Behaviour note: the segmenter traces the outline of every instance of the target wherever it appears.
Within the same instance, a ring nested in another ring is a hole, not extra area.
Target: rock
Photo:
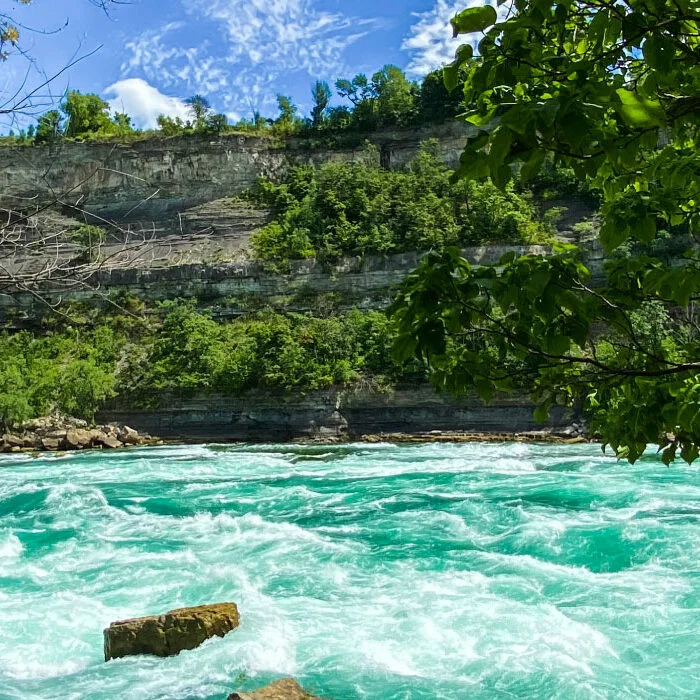
[[[136,445],[140,444],[140,440],[139,433],[135,430],[127,426],[123,426],[123,428],[119,432],[117,438],[123,443],[129,445]]]
[[[227,700],[322,700],[304,691],[295,680],[288,678],[276,682],[255,691],[247,693],[234,693],[229,696]]]
[[[45,431],[51,428],[51,419],[47,417],[42,417],[25,422],[23,426],[26,430],[34,432]]]
[[[174,610],[162,615],[131,619],[112,623],[104,632],[104,652],[106,661],[130,655],[147,654],[165,657],[179,654],[183,650],[194,649],[213,636],[222,637],[239,626],[239,615],[237,607],[234,603],[222,603]]]
[[[93,440],[98,434],[97,432],[79,428],[67,430],[66,439],[66,444],[69,449],[84,449],[90,447],[92,444]]]
[[[53,439],[58,439],[62,441],[65,440],[67,434],[67,430],[63,429],[50,429],[45,435],[45,437]]]
[[[2,439],[3,442],[10,447],[23,447],[24,443],[23,438],[12,434],[5,434]]]
[[[100,427],[99,430],[104,434],[110,437],[115,439],[119,439],[118,436],[120,431],[118,427],[110,424],[111,425],[105,425]]]
[[[123,446],[121,442],[115,437],[110,434],[103,434],[101,432],[94,442],[106,448],[111,449],[117,449]]]
[[[41,439],[41,444],[43,448],[48,451],[55,451],[59,450],[62,444],[62,440],[55,438],[50,438],[46,437]]]

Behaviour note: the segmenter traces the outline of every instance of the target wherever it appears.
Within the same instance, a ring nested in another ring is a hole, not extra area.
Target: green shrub
[[[513,186],[504,192],[489,183],[451,183],[451,172],[441,161],[433,144],[428,142],[406,170],[400,172],[383,170],[368,157],[365,162],[330,163],[317,168],[302,166],[292,169],[284,183],[277,184],[263,178],[249,197],[273,210],[274,220],[252,236],[253,248],[260,259],[277,263],[291,260],[316,257],[324,262],[348,255],[379,255],[407,251],[439,249],[452,245],[468,245],[489,242],[545,242],[551,237],[550,227],[538,219],[530,197],[516,192]]]

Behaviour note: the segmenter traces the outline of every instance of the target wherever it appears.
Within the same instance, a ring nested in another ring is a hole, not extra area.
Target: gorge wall
[[[109,262],[95,272],[88,284],[57,288],[45,283],[41,296],[26,290],[0,291],[0,324],[11,329],[34,326],[47,314],[46,300],[79,303],[106,308],[116,299],[129,295],[152,305],[164,299],[193,298],[223,319],[263,306],[296,311],[317,308],[321,296],[335,308],[384,308],[391,299],[392,289],[418,264],[419,254],[409,253],[378,258],[348,259],[330,267],[312,260],[293,262],[285,272],[273,272],[248,258],[245,251],[251,233],[266,223],[269,214],[231,199],[264,176],[278,177],[292,164],[366,159],[364,137],[332,148],[298,140],[278,143],[270,139],[234,135],[202,136],[145,139],[128,143],[60,143],[51,147],[0,148],[0,208],[9,222],[17,220],[17,236],[36,240],[60,234],[81,222],[100,223],[110,231],[102,253]],[[139,409],[117,400],[104,408],[97,420],[122,422],[155,435],[192,440],[282,440],[296,437],[359,436],[371,433],[445,431],[517,433],[543,428],[532,419],[532,406],[528,398],[500,399],[487,406],[474,398],[457,399],[436,394],[429,386],[412,386],[381,394],[367,388],[349,392],[338,388],[304,394],[266,394],[254,391],[239,397],[221,396],[163,397],[160,409]],[[463,124],[455,123],[424,130],[375,133],[366,138],[377,147],[383,167],[400,167],[411,161],[427,138],[436,139],[442,159],[455,166],[469,133]],[[506,251],[544,253],[545,247],[485,246],[463,251],[473,263],[496,262]],[[0,254],[5,265],[28,269],[45,264],[41,258],[26,260],[0,241]],[[69,239],[46,253],[67,260],[74,253]],[[561,411],[552,414],[549,427],[559,428],[571,422],[572,414]]]
[[[465,124],[456,122],[425,129],[376,132],[340,142],[335,147],[298,139],[289,139],[283,142],[274,139],[239,135],[191,135],[167,138],[157,137],[124,143],[63,141],[51,146],[23,147],[4,147],[0,149],[0,209],[22,211],[55,203],[67,214],[99,217],[94,220],[116,222],[176,220],[179,214],[197,205],[235,195],[254,185],[260,176],[276,177],[291,163],[317,163],[355,160],[363,157],[367,141],[379,149],[382,165],[391,168],[400,167],[412,159],[427,138],[437,139],[443,158],[453,166],[458,160],[469,132]]]
[[[335,389],[287,395],[253,392],[241,397],[219,396],[167,397],[162,408],[155,410],[139,410],[115,402],[98,415],[98,421],[122,423],[163,438],[205,441],[253,441],[272,442],[300,438],[357,438],[384,433],[425,434],[433,432],[500,433],[510,434],[542,431],[544,426],[534,421],[532,403],[523,397],[494,399],[487,407],[475,397],[457,398],[438,394],[428,385],[398,387],[391,392],[379,393],[370,389],[351,390]],[[565,430],[576,418],[572,411],[559,409],[552,411],[548,427],[556,432]]]

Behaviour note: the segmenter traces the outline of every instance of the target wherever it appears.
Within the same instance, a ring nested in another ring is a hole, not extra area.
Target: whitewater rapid
[[[594,446],[491,444],[396,446],[387,444],[328,447],[274,446],[182,446],[42,457],[0,456],[0,699],[224,699],[234,690],[257,687],[282,676],[294,676],[311,691],[330,699],[585,698],[700,697],[700,481],[697,468],[677,463],[668,469],[651,453],[636,466],[616,462]],[[239,631],[173,658],[132,657],[104,664],[101,630],[113,620],[224,600],[237,602],[243,619]]]

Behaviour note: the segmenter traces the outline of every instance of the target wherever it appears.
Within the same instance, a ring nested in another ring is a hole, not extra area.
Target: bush
[[[167,390],[181,393],[210,392],[237,394],[254,387],[284,390],[310,390],[351,383],[366,374],[396,374],[397,369],[391,361],[389,323],[385,315],[378,312],[363,313],[359,311],[321,319],[302,314],[280,314],[269,311],[260,312],[227,324],[220,324],[196,310],[191,303],[168,303],[162,329],[154,343],[148,361],[148,372],[139,388],[144,394],[153,394]]]
[[[538,219],[529,195],[517,193],[512,186],[504,192],[489,183],[451,183],[451,172],[438,157],[434,144],[428,142],[406,170],[399,172],[383,170],[368,157],[366,162],[330,163],[317,168],[303,166],[292,169],[285,182],[277,184],[263,178],[249,197],[273,209],[274,220],[253,236],[252,243],[257,256],[263,260],[277,262],[316,257],[322,260],[335,260],[344,255],[374,255],[416,250],[441,249],[446,246],[478,244],[491,241],[518,243],[550,240],[550,228]]]
[[[67,331],[34,336],[26,332],[0,335],[0,416],[6,424],[12,424],[56,410],[60,410],[78,417],[92,419],[101,402],[113,395],[117,380],[117,364],[126,341],[126,337],[103,324],[90,332]]]

